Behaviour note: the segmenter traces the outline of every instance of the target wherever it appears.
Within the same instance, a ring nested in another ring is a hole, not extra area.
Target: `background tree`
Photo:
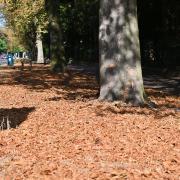
[[[179,57],[180,59],[180,54],[179,50],[180,46],[179,33],[180,25],[179,21],[180,15],[180,1],[176,0],[175,1],[159,0],[158,1],[154,0],[148,0],[144,1],[138,1],[138,8],[139,24],[140,32],[141,50],[142,60],[143,66],[154,67],[162,67],[160,68],[167,67],[165,68],[175,67],[180,64]]]
[[[7,44],[7,49],[5,49],[9,52],[15,53],[17,52],[21,52],[25,50],[23,47],[23,46],[19,41],[19,40],[14,33],[14,31],[8,27],[2,27],[4,28],[0,28],[0,33],[2,38],[4,38]]]
[[[9,16],[10,23],[15,30],[16,34],[27,49],[31,50],[35,55],[37,50],[35,46],[37,41],[38,37],[43,40],[43,44],[45,56],[52,57],[54,65],[56,64],[56,60],[65,64],[68,62],[64,59],[73,59],[75,63],[79,62],[90,63],[98,62],[99,55],[98,52],[98,39],[99,13],[99,0],[72,0],[68,1],[64,0],[55,2],[52,4],[47,0],[44,8],[44,1],[42,0],[33,1],[33,0],[28,1],[16,0],[17,1],[10,0],[6,0],[7,5],[9,3],[7,17]],[[178,0],[174,1],[160,0],[150,0],[144,1],[138,0],[138,12],[141,47],[141,54],[143,66],[152,66],[156,67],[161,66],[165,66],[170,67],[170,64],[177,65],[180,61],[178,60],[180,56],[178,53],[179,45],[179,22],[178,24],[180,4]],[[59,31],[55,31],[51,23],[49,23],[50,17],[54,17],[59,25]],[[37,30],[39,24],[44,27]],[[43,26],[44,21],[50,26]],[[56,35],[59,39],[55,38],[52,42],[52,38]],[[58,68],[58,63],[55,65],[53,66]],[[49,33],[44,33],[47,29]],[[59,46],[55,48],[55,44]],[[16,24],[16,29],[13,26]],[[49,14],[47,19],[47,13]],[[58,43],[52,43],[56,41]],[[170,57],[172,61],[169,61]],[[40,31],[40,33],[36,32]]]
[[[71,58],[72,59],[77,63],[78,62],[82,62],[82,61],[90,63],[98,62],[99,55],[98,52],[98,37],[99,15],[99,0],[75,0],[67,1],[63,0],[60,4],[60,15],[63,38],[65,50],[65,54],[67,59]]]
[[[6,52],[8,48],[7,39],[3,36],[5,35],[0,34],[0,53]]]
[[[52,69],[55,71],[64,71],[65,64],[66,62],[64,54],[64,49],[63,45],[62,36],[61,24],[59,16],[60,11],[60,1],[58,0],[54,0],[52,4],[52,1],[50,0],[45,0],[45,8],[47,12],[48,16],[49,24],[49,33],[50,39],[49,37],[50,49],[50,57],[52,65]]]
[[[47,32],[45,31],[47,24],[47,18],[46,13],[44,7],[44,1],[42,0],[35,1],[31,0],[30,1],[26,0],[25,1],[19,0],[15,1],[11,0],[7,0],[5,6],[4,10],[8,24],[13,29],[17,36],[28,50],[32,51],[34,59],[37,57],[37,62],[39,63],[43,63],[44,61],[42,43],[42,33]],[[36,53],[37,51],[37,55],[36,57]]]

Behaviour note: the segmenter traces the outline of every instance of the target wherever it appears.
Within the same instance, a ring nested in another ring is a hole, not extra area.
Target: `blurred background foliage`
[[[138,0],[138,12],[140,33],[142,64],[144,65],[165,66],[174,65],[172,66],[180,65],[180,55],[179,51],[180,45],[180,1],[176,0],[171,1],[167,0]],[[50,4],[56,4],[56,9],[55,14],[61,29],[62,39],[61,51],[64,46],[64,53],[62,53],[68,63],[69,59],[71,59],[77,63],[81,62],[92,63],[98,62],[98,40],[99,18],[99,0],[68,0],[70,1],[62,0],[55,0],[58,2]],[[44,53],[47,58],[51,58],[52,55],[51,50],[51,41],[52,43],[51,29],[49,25],[49,15],[45,6],[46,0],[5,0],[4,12],[7,22],[7,26],[12,29],[19,42],[25,49],[36,52],[35,42],[36,36],[36,32],[39,27],[42,34]]]

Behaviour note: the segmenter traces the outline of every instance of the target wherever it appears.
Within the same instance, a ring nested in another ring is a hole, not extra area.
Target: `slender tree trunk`
[[[32,61],[37,61],[37,52],[36,54],[37,50],[36,45],[32,45],[31,47],[32,51]]]
[[[42,64],[44,64],[44,60],[43,45],[41,35],[41,33],[37,32],[36,39],[37,54],[37,63]]]
[[[52,65],[52,69],[55,71],[64,71],[65,62],[64,49],[62,42],[62,35],[60,23],[59,16],[59,11],[60,1],[58,0],[54,0],[53,2],[50,0],[45,0],[45,3],[46,9],[48,13],[50,24],[50,47],[51,57],[50,57]]]
[[[100,29],[99,33],[100,59],[100,95],[99,99],[102,100],[112,101],[119,100],[126,101],[130,102],[135,105],[139,105],[144,104],[144,90],[142,76],[140,51],[139,36],[138,24],[137,19],[137,4],[136,0],[101,0],[100,9]]]

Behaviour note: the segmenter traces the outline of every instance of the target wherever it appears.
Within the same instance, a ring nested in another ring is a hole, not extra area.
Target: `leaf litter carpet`
[[[39,66],[35,65],[32,71],[27,70],[21,71],[18,69],[0,69],[0,123],[1,127],[0,136],[0,179],[8,180],[12,179],[19,180],[24,179],[41,180],[60,180],[69,179],[82,180],[95,179],[99,180],[144,179],[167,179],[180,180],[180,115],[179,117],[180,100],[179,96],[163,92],[163,89],[155,89],[148,87],[146,90],[150,97],[157,105],[157,109],[141,108],[128,107],[124,105],[105,103],[101,103],[97,101],[98,86],[93,75],[73,71],[70,77],[68,74],[52,74],[47,66]]]

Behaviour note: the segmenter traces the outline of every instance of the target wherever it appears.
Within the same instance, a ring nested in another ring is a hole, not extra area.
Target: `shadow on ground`
[[[33,107],[22,107],[24,108],[20,108],[4,109],[0,109],[0,130],[4,130],[12,128],[16,128],[17,127],[23,122],[27,119],[27,117],[29,114],[30,113],[36,109]]]
[[[60,73],[56,74],[53,73],[48,66],[35,66],[31,72],[27,68],[23,71],[21,71],[16,69],[12,70],[6,70],[0,71],[0,78],[1,80],[0,85],[8,85],[12,86],[15,85],[19,85],[24,87],[33,91],[37,91],[41,92],[52,88],[57,91],[57,95],[62,95],[64,99],[71,100],[82,99],[96,99],[97,97],[98,89],[98,85],[93,74],[89,72],[85,72],[80,69],[73,69],[64,74]],[[52,100],[56,100],[60,97],[56,97],[53,99],[49,99]]]
[[[161,107],[157,109],[153,109],[145,107],[143,108],[137,107],[125,106],[121,105],[117,106],[111,104],[107,104],[105,105],[98,105],[94,107],[93,108],[96,115],[96,116],[105,117],[110,113],[120,115],[124,115],[124,114],[133,116],[134,115],[142,115],[146,117],[150,116],[154,116],[155,119],[162,119],[167,117],[170,116],[174,117],[178,119],[179,117],[179,112],[174,109],[161,108]]]
[[[72,100],[87,100],[97,99],[99,87],[95,77],[97,67],[77,66],[70,66],[68,70],[65,74],[60,73],[58,74],[53,74],[50,70],[49,66],[34,66],[31,72],[27,67],[23,72],[18,69],[7,69],[0,71],[0,76],[1,80],[0,85],[19,85],[29,89],[33,91],[39,91],[41,92],[45,90],[53,88],[56,91],[57,95],[56,97],[45,100],[48,101],[57,101],[61,99]],[[148,95],[152,97],[157,98],[155,97],[161,98],[169,96],[179,97],[180,89],[180,78],[179,73],[173,72],[169,77],[165,77],[163,73],[161,73],[161,69],[156,70],[150,69],[143,69],[145,89],[150,89],[153,91],[147,91]],[[173,107],[168,101],[166,107]]]
[[[156,90],[153,94],[150,95],[157,97],[168,96],[180,96],[180,71],[176,70],[167,72],[163,72],[163,69],[154,68],[144,68],[143,72],[143,76],[145,88],[150,88]]]

